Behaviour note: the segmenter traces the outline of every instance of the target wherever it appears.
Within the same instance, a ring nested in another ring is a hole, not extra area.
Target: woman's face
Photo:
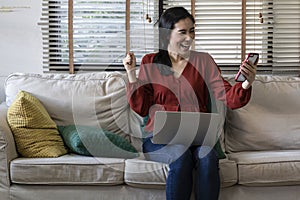
[[[179,21],[174,25],[174,29],[171,32],[169,40],[168,51],[171,51],[171,53],[177,54],[184,57],[185,56],[189,55],[190,48],[195,37],[195,29],[193,21],[189,18],[186,18]]]

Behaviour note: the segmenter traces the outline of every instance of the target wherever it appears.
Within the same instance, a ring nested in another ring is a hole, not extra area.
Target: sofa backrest
[[[230,152],[250,151],[261,150],[300,149],[300,77],[272,76],[267,76],[259,75],[253,84],[253,89],[250,102],[244,107],[236,110],[228,110],[225,131],[225,142],[226,150]],[[229,82],[233,82],[232,77]]]
[[[69,74],[34,74],[14,73],[7,78],[5,84],[6,102],[9,107],[14,100],[19,90],[27,91],[39,99],[57,125],[71,125],[73,124],[100,127],[115,133],[131,141],[133,135],[138,139],[141,135],[140,124],[142,123],[142,119],[130,109],[126,96],[126,77],[124,73],[116,72],[99,72],[97,73],[87,73],[71,75]]]
[[[0,103],[5,101],[5,95],[4,88],[4,84],[6,77],[7,76],[0,76]]]

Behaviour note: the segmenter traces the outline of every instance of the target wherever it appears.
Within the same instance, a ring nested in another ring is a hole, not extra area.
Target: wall
[[[27,72],[42,73],[42,38],[41,29],[38,23],[41,16],[41,10],[42,0],[0,0],[0,75],[0,102],[4,101],[4,93],[3,88],[5,77],[14,72]]]

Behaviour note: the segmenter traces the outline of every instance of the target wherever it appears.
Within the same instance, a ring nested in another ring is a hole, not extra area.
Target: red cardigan
[[[173,75],[162,75],[157,66],[153,63],[154,53],[145,55],[142,60],[137,82],[127,84],[127,95],[129,103],[132,109],[141,116],[145,116],[149,115],[149,119],[145,128],[146,131],[151,132],[153,129],[153,118],[156,110],[176,111],[207,112],[207,107],[209,96],[209,89],[216,99],[224,102],[229,108],[234,109],[239,108],[247,104],[251,96],[251,88],[246,90],[242,88],[242,83],[236,83],[233,87],[225,80],[223,78],[218,67],[211,56],[209,54],[191,51],[190,59],[180,77],[177,78]]]

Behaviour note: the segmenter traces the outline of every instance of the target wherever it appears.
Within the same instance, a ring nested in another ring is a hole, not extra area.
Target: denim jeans
[[[197,200],[217,200],[219,195],[220,186],[219,169],[219,161],[216,152],[212,147],[200,146],[185,147],[182,145],[169,145],[153,144],[150,137],[143,142],[143,151],[145,154],[146,159],[158,162],[161,162],[169,164],[169,171],[166,186],[166,200],[189,200],[191,195],[193,186],[194,186],[195,198]],[[193,179],[193,170],[195,170],[194,177]]]

